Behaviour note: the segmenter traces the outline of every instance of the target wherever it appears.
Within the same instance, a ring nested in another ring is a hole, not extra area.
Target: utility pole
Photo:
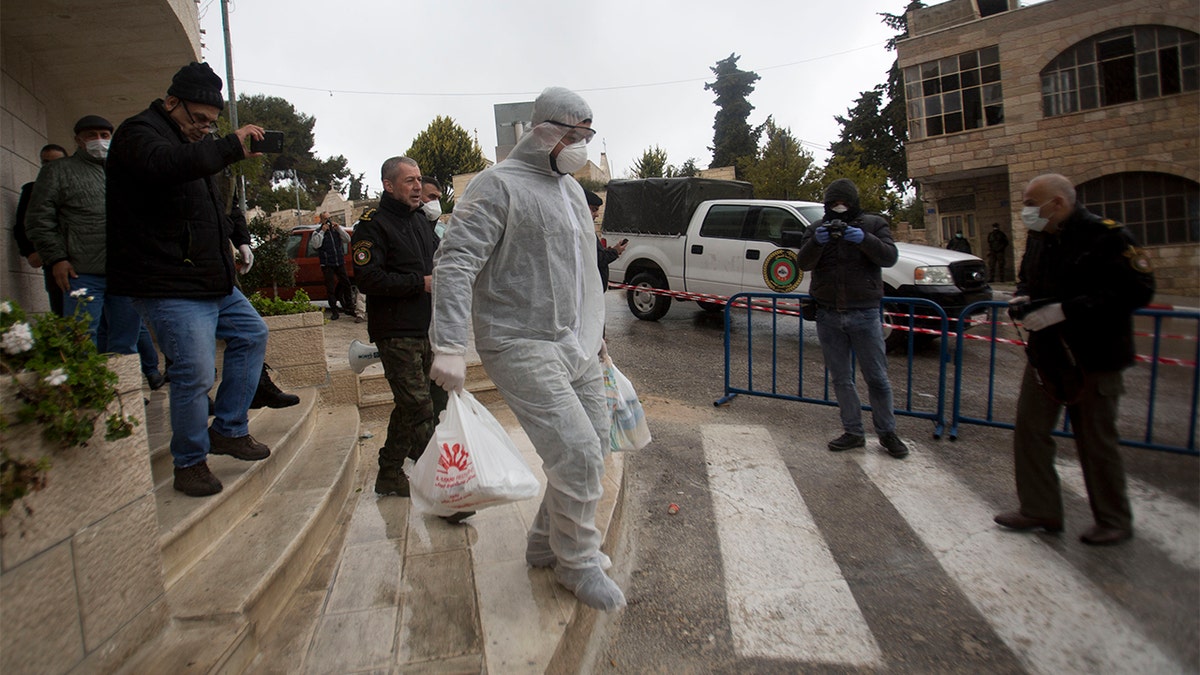
[[[292,176],[296,199],[296,210],[297,226],[301,226],[301,215],[300,204],[299,187],[298,176],[296,170],[292,168]]]
[[[237,130],[239,126],[237,107],[237,100],[235,91],[228,9],[228,0],[220,0],[223,25],[225,55],[227,76],[226,81],[229,99],[229,115],[232,129]],[[244,215],[247,210],[245,183],[244,175],[238,174],[238,188],[240,208]]]

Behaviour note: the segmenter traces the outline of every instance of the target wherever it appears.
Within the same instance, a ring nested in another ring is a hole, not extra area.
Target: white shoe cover
[[[576,595],[577,599],[590,607],[604,611],[613,611],[625,607],[626,601],[622,591],[598,566],[577,569],[565,568],[560,566],[555,569],[556,580]]]

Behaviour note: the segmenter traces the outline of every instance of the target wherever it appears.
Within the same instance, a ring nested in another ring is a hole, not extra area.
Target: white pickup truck
[[[610,281],[638,287],[627,291],[628,306],[636,318],[656,321],[668,312],[673,297],[636,289],[659,289],[728,297],[740,292],[807,293],[809,278],[795,263],[801,238],[808,225],[821,220],[824,210],[820,203],[749,199],[750,185],[741,182],[688,178],[611,181],[601,235],[611,244],[628,239],[624,254],[610,265]],[[897,243],[899,258],[894,267],[882,269],[886,296],[924,298],[938,303],[952,319],[968,304],[993,298],[982,259],[971,255],[923,245]],[[889,331],[888,348],[898,348],[908,340],[905,331]],[[724,304],[719,301],[698,301],[702,309],[718,312]],[[918,334],[916,342],[927,342],[932,336]]]

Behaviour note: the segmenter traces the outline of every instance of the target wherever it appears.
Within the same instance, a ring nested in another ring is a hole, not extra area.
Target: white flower
[[[68,377],[63,368],[58,368],[53,370],[50,374],[44,378],[44,381],[51,386],[58,386],[63,384],[67,381]]]
[[[0,314],[9,313],[12,311],[11,305],[8,301],[0,302]]]
[[[69,293],[72,298],[80,298],[88,295],[88,289],[85,288],[80,288]]]
[[[0,341],[0,345],[6,353],[15,355],[30,350],[34,345],[31,330],[29,324],[24,322],[20,322],[12,325],[4,334]]]

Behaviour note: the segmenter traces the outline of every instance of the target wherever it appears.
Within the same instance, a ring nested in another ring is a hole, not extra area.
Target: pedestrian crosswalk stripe
[[[1130,477],[1127,481],[1127,491],[1133,513],[1136,536],[1149,541],[1165,553],[1170,560],[1187,569],[1200,570],[1200,510],[1137,479]],[[1062,484],[1073,493],[1086,501],[1087,495],[1081,468],[1078,463],[1059,459],[1057,466]]]
[[[701,430],[724,570],[726,601],[736,652],[743,657],[781,658],[861,666],[881,665],[881,653],[845,580],[766,429],[758,426],[704,425]]]
[[[1036,536],[1004,531],[992,523],[993,508],[978,499],[952,475],[939,468],[918,449],[903,462],[870,452],[859,457],[860,466],[918,535],[976,608],[990,623],[997,634],[1031,671],[1045,673],[1080,672],[1182,672],[1184,667],[1167,656],[1136,627],[1134,620]]]

